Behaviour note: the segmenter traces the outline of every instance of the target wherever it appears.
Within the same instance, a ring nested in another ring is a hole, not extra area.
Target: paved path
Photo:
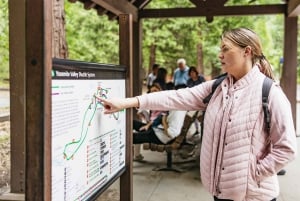
[[[164,172],[151,171],[155,166],[164,164],[165,160],[165,154],[156,152],[146,151],[142,151],[148,163],[140,163],[134,162],[133,177],[133,189],[134,201],[206,201],[212,201],[212,197],[205,191],[199,179],[199,169],[195,168],[191,169],[184,173]],[[297,159],[286,167],[287,174],[283,176],[279,176],[279,179],[281,191],[278,201],[300,201],[300,158],[298,155]],[[300,150],[300,138],[297,138],[298,146],[298,150]]]
[[[0,108],[3,107],[9,107],[10,103],[9,102],[9,91],[7,90],[0,89]]]
[[[192,168],[183,173],[167,172],[162,172],[152,171],[152,169],[158,166],[162,166],[165,164],[166,156],[164,153],[145,151],[142,152],[148,162],[142,163],[134,162],[133,177],[133,201],[213,201],[211,195],[206,191],[205,191],[199,178],[199,169],[195,167],[192,163],[186,164],[183,166]],[[297,159],[291,163],[286,167],[287,173],[283,176],[279,176],[279,180],[281,192],[276,201],[300,201],[300,156],[298,155]],[[102,195],[96,201],[119,201],[119,181],[117,181]],[[300,138],[297,138],[298,150],[300,150]]]

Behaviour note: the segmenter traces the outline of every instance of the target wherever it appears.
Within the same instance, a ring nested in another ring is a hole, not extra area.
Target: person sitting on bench
[[[137,113],[140,119],[140,121],[134,120],[134,125],[136,124],[140,125],[136,131],[137,128],[134,128],[134,132],[146,131],[151,127],[155,127],[161,124],[162,119],[162,115],[166,115],[167,113],[167,111],[161,111],[153,110],[147,111],[143,110],[139,110]],[[145,158],[144,157],[141,153],[140,149],[141,149],[140,145],[135,145],[134,148],[134,161],[141,161]],[[158,83],[154,83],[154,84],[150,86],[148,93],[152,93],[157,92],[162,90],[159,84]]]
[[[138,132],[134,132],[133,137],[133,144],[151,143],[160,144],[166,144],[173,140],[175,138],[180,134],[183,124],[186,112],[187,111],[182,111],[176,110],[172,111],[169,111],[168,115],[161,114],[162,122],[162,123],[156,127],[149,127],[149,129],[145,130],[140,130],[145,124],[141,122],[137,121],[133,121],[133,129]]]

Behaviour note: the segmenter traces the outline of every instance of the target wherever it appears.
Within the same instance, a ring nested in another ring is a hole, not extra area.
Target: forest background
[[[239,27],[246,27],[254,30],[260,36],[263,46],[263,50],[264,54],[273,66],[277,79],[280,79],[283,58],[284,20],[283,15],[260,15],[258,16],[240,16],[214,17],[212,22],[207,22],[205,17],[193,18],[177,18],[145,19],[142,21],[143,36],[142,49],[144,76],[150,71],[153,63],[158,63],[167,69],[170,76],[176,67],[176,62],[178,58],[186,58],[188,66],[195,66],[207,77],[220,73],[220,64],[218,60],[218,55],[220,47],[220,36],[224,30]],[[70,59],[101,63],[119,64],[119,38],[118,21],[109,19],[107,15],[99,16],[95,10],[84,10],[82,3],[71,3],[65,0],[64,2],[66,30],[67,58]],[[8,86],[9,76],[9,65],[8,10],[8,0],[0,0],[0,86]],[[193,7],[193,5],[187,0],[153,0],[146,6],[149,8]],[[262,4],[270,4],[269,0],[229,0],[225,5]],[[282,3],[282,0],[273,0],[271,4]],[[298,84],[300,81],[300,72],[298,69]],[[298,33],[298,45],[300,42],[300,38]],[[298,55],[298,64],[300,58]]]

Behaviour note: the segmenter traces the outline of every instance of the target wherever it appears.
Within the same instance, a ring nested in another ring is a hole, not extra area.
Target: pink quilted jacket
[[[276,83],[271,87],[269,98],[269,108],[271,116],[271,128],[269,136],[264,129],[264,116],[262,108],[262,84],[265,76],[259,71],[258,67],[255,66],[250,72],[238,81],[234,83],[232,77],[228,76],[220,85],[216,90],[210,101],[209,106],[205,105],[202,101],[210,92],[212,87],[213,81],[209,81],[192,88],[177,90],[152,93],[146,95],[138,96],[140,107],[155,110],[206,110],[204,125],[204,133],[201,151],[200,162],[201,179],[204,186],[211,194],[221,199],[231,199],[235,201],[267,201],[277,197],[279,194],[279,187],[276,173],[281,169],[296,156],[296,140],[290,104],[280,87]],[[266,145],[271,141],[271,147]]]

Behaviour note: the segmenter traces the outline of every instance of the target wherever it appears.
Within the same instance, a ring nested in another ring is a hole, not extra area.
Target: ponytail
[[[262,55],[258,57],[258,64],[260,71],[268,77],[272,79],[273,80],[275,80],[275,77],[273,73],[272,67],[269,62],[265,57],[263,54]]]

